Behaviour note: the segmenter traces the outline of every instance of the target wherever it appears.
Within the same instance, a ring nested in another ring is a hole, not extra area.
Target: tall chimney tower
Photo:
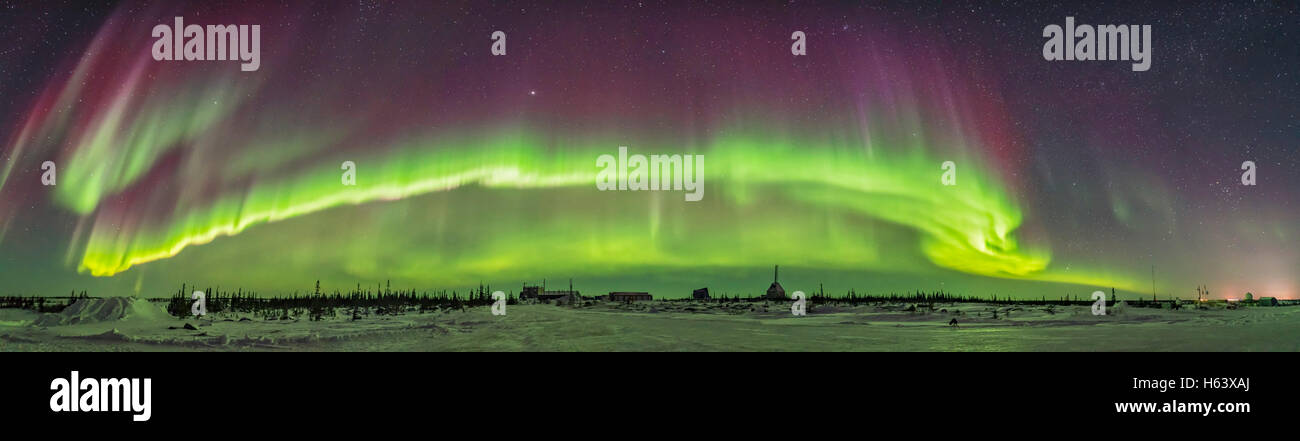
[[[774,282],[778,282],[779,280],[779,265],[774,265]]]

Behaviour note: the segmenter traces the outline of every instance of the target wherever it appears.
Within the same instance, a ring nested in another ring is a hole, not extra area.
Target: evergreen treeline
[[[935,303],[983,303],[1033,305],[1091,305],[1094,301],[1087,297],[1065,296],[1055,300],[1044,297],[1037,299],[1029,299],[993,296],[985,297],[981,296],[957,295],[942,291],[925,292],[921,291],[904,294],[891,293],[886,295],[870,295],[857,293],[856,290],[850,290],[841,296],[831,295],[820,292],[809,294],[806,299],[813,304],[830,304],[855,305],[888,302],[897,303],[901,302],[926,304]],[[690,298],[664,299],[668,301],[680,301],[685,302],[698,301],[718,303],[747,302],[761,302],[769,300],[763,296],[745,296],[735,295],[729,296],[725,294],[714,296],[707,300],[694,300]],[[1129,300],[1129,305],[1158,307],[1169,301]],[[1116,302],[1113,296],[1106,302],[1109,306]]]
[[[83,290],[80,294],[73,292],[68,296],[62,297],[20,296],[0,296],[0,308],[15,308],[28,309],[43,313],[55,313],[60,312],[70,305],[83,298],[90,298]]]
[[[318,280],[313,292],[260,297],[257,292],[238,289],[231,291],[210,288],[199,290],[205,293],[206,309],[208,313],[232,312],[253,315],[269,320],[304,317],[314,320],[343,315],[354,319],[372,315],[395,315],[410,312],[422,312],[484,306],[493,304],[490,287],[481,284],[462,295],[457,291],[418,292],[413,289],[392,290],[391,283],[364,288],[360,285],[347,292],[322,292]],[[852,305],[901,302],[922,304],[945,303],[983,303],[1037,305],[1091,305],[1092,299],[1067,296],[1056,299],[1014,299],[1009,297],[956,295],[943,291],[918,291],[905,294],[867,295],[851,290],[838,296],[817,292],[807,296],[809,303],[824,305]],[[20,308],[43,312],[59,312],[79,299],[91,297],[83,291],[62,297],[16,296],[0,296],[0,308]],[[184,284],[167,301],[166,311],[179,317],[190,315],[194,301],[190,296],[198,288]],[[768,301],[762,296],[722,294],[706,300],[694,300],[690,298],[662,299],[668,301],[726,303]],[[1164,300],[1129,300],[1127,304],[1137,307],[1156,307],[1176,301]],[[512,294],[507,296],[507,304],[518,304],[518,299]],[[1107,304],[1114,306],[1115,300],[1113,293]],[[595,298],[582,296],[589,301]]]
[[[413,289],[393,290],[390,284],[363,289],[358,283],[356,289],[346,292],[335,291],[328,293],[322,292],[318,280],[314,292],[302,294],[295,292],[287,296],[259,297],[257,292],[238,289],[234,291],[223,291],[218,288],[203,289],[207,313],[233,312],[259,316],[269,320],[283,320],[305,316],[312,320],[320,320],[326,317],[346,316],[355,319],[372,315],[396,315],[408,312],[422,312],[492,305],[491,288],[482,284],[463,295],[456,291],[418,292]],[[194,301],[191,296],[196,289],[183,285],[169,300],[166,308],[169,313],[178,317],[191,315]],[[507,296],[507,304],[514,304],[518,301],[512,296]]]
[[[859,294],[855,290],[851,290],[842,296],[830,296],[822,292],[811,294],[808,298],[810,303],[821,304],[841,304],[856,305],[866,303],[893,302],[904,302],[924,304],[941,303],[984,303],[1030,305],[1090,305],[1094,302],[1090,298],[1080,299],[1076,296],[1072,297],[1065,296],[1058,299],[1048,299],[1044,297],[1037,299],[1029,299],[1005,297],[994,295],[988,297],[964,295],[955,295],[942,291],[927,292],[919,291],[903,295],[892,293],[885,295],[867,295]]]

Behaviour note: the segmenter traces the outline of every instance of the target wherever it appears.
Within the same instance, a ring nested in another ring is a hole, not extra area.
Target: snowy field
[[[269,320],[249,315],[212,314],[200,319],[171,317],[158,303],[122,298],[81,300],[60,314],[38,314],[29,310],[0,309],[0,351],[1300,351],[1300,307],[1254,307],[1231,310],[1222,308],[1169,310],[1121,306],[1110,308],[1107,316],[1093,316],[1087,306],[1056,307],[969,303],[918,305],[907,303],[863,305],[855,307],[814,306],[807,316],[793,317],[787,303],[744,303],[648,302],[628,304],[594,302],[576,307],[535,304],[510,305],[505,316],[493,316],[488,307],[395,315],[364,315],[355,321],[345,312],[318,322],[305,319]]]

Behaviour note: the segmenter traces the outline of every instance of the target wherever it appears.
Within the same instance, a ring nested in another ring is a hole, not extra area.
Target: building
[[[766,292],[765,298],[770,299],[776,299],[783,300],[787,299],[785,289],[780,285],[778,280],[779,272],[779,266],[774,266],[774,280]]]
[[[692,298],[696,300],[706,300],[710,299],[710,295],[707,286],[706,288],[695,289],[692,294]]]
[[[541,286],[537,285],[529,286],[531,285],[524,284],[521,291],[519,296],[520,300],[535,300],[537,299],[542,288]]]
[[[627,302],[644,301],[648,301],[652,300],[652,296],[647,292],[610,292],[607,297],[608,300],[613,301]]]
[[[1280,304],[1275,297],[1260,297],[1256,302],[1256,306],[1277,306]]]
[[[553,301],[558,301],[567,303],[575,301],[582,298],[579,291],[573,289],[571,279],[570,285],[568,290],[563,290],[549,291],[545,289],[545,283],[542,285],[528,285],[524,284],[519,297],[522,300]]]

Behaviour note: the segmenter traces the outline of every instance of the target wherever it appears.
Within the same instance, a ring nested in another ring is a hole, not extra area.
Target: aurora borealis
[[[758,293],[770,281],[771,265],[780,264],[787,289],[876,292],[943,289],[961,294],[1053,298],[1115,288],[1131,296],[1150,296],[1153,264],[1158,295],[1191,297],[1202,283],[1218,296],[1300,297],[1297,157],[1300,55],[1295,6],[1215,5],[1175,19],[1168,10],[1128,7],[1075,11],[1070,6],[950,4],[925,6],[689,4],[372,3],[279,5],[127,3],[91,10],[75,5],[18,5],[3,12],[10,49],[0,55],[4,117],[0,125],[0,289],[56,296],[83,289],[164,296],[185,282],[272,292],[304,289],[316,280],[336,289],[386,282],[419,289],[463,288],[483,282],[509,290],[524,282],[573,280],[586,293],[638,289],[678,298],[703,285],[717,292]],[[1155,61],[1148,72],[1133,72],[1124,64],[1045,63],[1041,58],[1041,29],[1073,13],[1091,21],[1153,24]],[[624,146],[634,153],[704,155],[706,191],[700,202],[684,202],[680,192],[596,191],[596,158]],[[261,66],[243,73],[234,62],[154,61],[150,28],[179,16],[188,23],[261,25]],[[789,36],[796,29],[808,33],[808,56],[791,56]],[[1240,163],[1259,163],[1259,185],[1240,186]],[[506,31],[508,54],[492,56],[489,34]],[[58,185],[41,185],[41,163],[56,162]],[[942,162],[957,163],[957,185],[941,185]],[[343,161],[356,163],[356,186],[339,183]]]

